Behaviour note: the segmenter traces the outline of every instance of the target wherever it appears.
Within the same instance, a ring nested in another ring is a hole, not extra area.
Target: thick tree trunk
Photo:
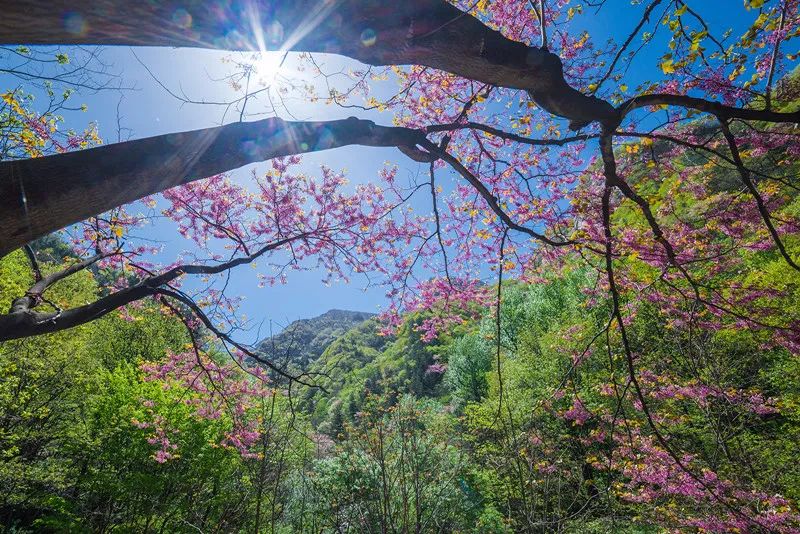
[[[371,65],[419,64],[447,71],[463,77],[498,86],[526,90],[545,111],[572,120],[576,126],[614,116],[613,106],[604,101],[584,95],[565,83],[560,58],[546,50],[510,40],[443,0],[345,0],[331,1],[309,0],[231,0],[216,2],[197,0],[130,1],[126,0],[56,0],[48,2],[5,2],[0,19],[0,44],[86,44],[170,46],[241,50],[280,49],[341,54]]]
[[[405,128],[377,126],[370,121],[355,119],[321,122],[291,122],[273,118],[249,123],[236,123],[220,127],[165,135],[46,157],[0,163],[0,257],[34,239],[115,207],[167,189],[174,186],[217,174],[251,163],[276,157],[322,150],[353,144],[369,146],[412,146],[423,137],[421,132]]]

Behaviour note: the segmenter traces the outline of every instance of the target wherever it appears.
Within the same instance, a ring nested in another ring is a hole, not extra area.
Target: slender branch
[[[688,13],[694,17],[701,25],[710,40],[716,45],[720,52],[724,55],[725,53],[725,47],[722,42],[714,36],[705,20],[683,0],[678,0],[682,6],[686,8]]]
[[[765,98],[766,110],[772,110],[772,100],[773,84],[781,42],[783,38],[779,36],[775,41],[770,60],[769,73],[766,87]],[[785,25],[786,11],[786,3],[782,0],[781,3],[781,13],[778,30],[776,30],[779,35],[783,30]]]
[[[292,241],[308,237],[310,233],[301,233],[266,245],[251,255],[241,257],[215,265],[204,265],[192,264],[173,267],[161,274],[148,277],[138,283],[101,298],[89,304],[55,312],[37,312],[32,309],[35,305],[37,296],[51,284],[84,268],[100,258],[95,256],[64,270],[49,276],[33,286],[26,296],[16,300],[11,312],[0,316],[0,341],[4,341],[61,331],[90,322],[107,314],[118,308],[158,293],[159,289],[185,274],[196,275],[214,275],[244,264],[250,263],[267,252],[274,250]]]
[[[575,142],[598,138],[599,134],[586,134],[561,138],[562,139],[541,139],[529,138],[508,132],[483,124],[469,121],[471,122],[430,125],[424,128],[427,133],[446,131],[452,131],[462,129],[468,129],[479,130],[498,137],[512,141],[535,146],[563,146]]]
[[[651,132],[635,132],[631,131],[617,130],[613,135],[620,137],[626,137],[643,138],[656,139],[676,144],[683,147],[707,152],[733,165],[734,163],[731,158],[720,152],[701,144],[693,143],[668,135]]]
[[[260,355],[232,339],[230,335],[222,331],[215,326],[211,320],[193,300],[184,294],[178,291],[161,288],[157,288],[154,293],[177,300],[189,308],[196,317],[203,323],[204,327],[214,334],[217,337],[233,346],[252,359],[266,366],[273,371],[283,377],[306,386],[324,389],[319,385],[307,382],[303,380],[303,375],[293,375],[288,373]]]
[[[574,241],[556,241],[534,230],[515,223],[501,207],[497,199],[481,181],[453,156],[429,141],[426,140],[420,144],[431,153],[437,156],[446,162],[474,187],[487,203],[492,210],[508,228],[528,235],[539,241],[549,245],[558,247],[573,245]]]
[[[35,282],[39,282],[42,278],[42,275],[38,261],[36,257],[35,253],[30,244],[25,244],[23,249],[31,265],[34,274],[34,278]]]
[[[787,264],[791,266],[794,270],[800,271],[800,267],[789,254],[773,223],[768,209],[763,199],[751,178],[749,170],[745,167],[735,138],[730,129],[728,122],[722,117],[718,117],[721,128],[729,147],[733,159],[742,181],[755,201],[758,211],[774,242]]]
[[[449,265],[447,253],[443,240],[439,213],[437,199],[438,194],[436,189],[435,180],[435,162],[431,161],[429,165],[430,183],[430,188],[432,200],[432,205],[438,241],[443,256],[444,262],[445,274],[449,284],[452,286],[452,282],[449,271]]]
[[[650,20],[650,16],[652,12],[663,0],[653,0],[645,10],[638,24],[618,50],[608,69],[604,75],[596,85],[596,88],[592,92],[593,94],[598,91],[605,81],[607,81],[612,74],[617,64],[625,51],[644,25]]]
[[[663,248],[670,264],[676,268],[692,286],[697,301],[701,298],[698,285],[685,267],[679,262],[674,248],[664,234],[652,211],[648,202],[631,188],[629,184],[619,176],[613,151],[613,139],[611,133],[606,131],[600,140],[600,144],[606,183],[620,190],[623,195],[638,205],[644,216],[656,240]]]

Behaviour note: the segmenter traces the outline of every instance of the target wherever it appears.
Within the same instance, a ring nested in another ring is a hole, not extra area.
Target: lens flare
[[[85,35],[88,30],[88,25],[82,14],[75,12],[68,12],[64,15],[63,20],[64,28],[68,33],[79,36]]]
[[[362,31],[360,38],[362,45],[366,47],[371,47],[376,43],[377,39],[377,35],[375,31],[370,28],[367,28]]]

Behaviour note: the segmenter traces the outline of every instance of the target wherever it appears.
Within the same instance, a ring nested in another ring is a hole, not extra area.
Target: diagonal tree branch
[[[608,102],[583,94],[566,83],[560,58],[544,48],[530,46],[507,38],[444,0],[410,0],[402,2],[377,2],[373,0],[341,0],[333,3],[314,0],[286,0],[220,3],[211,8],[202,0],[170,0],[132,3],[122,0],[56,0],[48,3],[14,2],[5,7],[0,23],[0,43],[24,44],[92,44],[188,47],[253,51],[271,49],[341,54],[370,65],[399,65],[416,64],[435,68],[491,85],[526,90],[538,105],[552,114],[570,119],[576,128],[593,121],[614,116],[614,109]]]
[[[162,288],[158,288],[153,293],[176,300],[188,308],[195,317],[200,320],[204,327],[219,339],[231,345],[253,360],[267,367],[274,372],[291,382],[295,382],[309,387],[316,388],[326,391],[324,387],[307,381],[303,378],[308,374],[292,375],[263,356],[244,345],[236,341],[228,334],[217,328],[205,312],[190,297],[179,291]],[[181,311],[170,305],[171,310],[177,314],[194,339],[194,333],[190,324]]]
[[[598,138],[599,134],[589,134],[579,135],[555,139],[539,139],[522,136],[483,124],[470,121],[471,122],[459,122],[444,124],[439,124],[427,126],[424,130],[429,133],[445,131],[451,131],[465,129],[470,129],[482,131],[491,135],[502,138],[507,140],[535,146],[563,146],[575,142],[585,141],[591,139]]]
[[[604,161],[606,180],[601,202],[605,245],[605,266],[612,306],[612,316],[617,324],[624,353],[627,371],[636,398],[640,403],[645,418],[657,441],[681,470],[701,486],[711,497],[737,516],[759,527],[765,526],[756,519],[748,517],[732,505],[701,477],[696,474],[678,454],[668,441],[656,423],[638,378],[632,345],[628,336],[622,312],[620,289],[616,282],[613,260],[613,240],[611,216],[611,194],[614,187],[618,187],[616,164],[611,147],[611,135],[607,132],[601,139],[601,146],[605,146],[604,151]]]
[[[230,124],[220,127],[170,134],[39,158],[0,162],[0,257],[32,240],[110,209],[171,188],[249,164],[281,156],[324,150],[353,144],[382,147],[412,146],[425,137],[420,131],[405,128],[376,126],[372,121],[354,119],[320,122],[289,122],[275,117],[255,122]]]
[[[486,201],[490,208],[507,227],[516,231],[526,234],[539,241],[548,245],[557,247],[573,245],[574,241],[556,241],[536,231],[521,225],[513,221],[507,213],[501,207],[497,199],[485,185],[456,158],[429,141],[426,140],[420,144],[431,153],[439,157],[448,164],[475,188],[482,198]]]
[[[786,263],[794,269],[800,272],[800,267],[794,260],[788,252],[772,221],[772,218],[762,196],[753,182],[750,171],[745,166],[735,138],[729,127],[727,120],[719,116],[719,122],[724,136],[727,142],[735,165],[742,181],[755,201],[758,211],[768,230],[772,239]]]
[[[34,277],[34,282],[38,282],[43,278],[42,273],[39,264],[38,260],[34,251],[30,244],[26,244],[23,249],[31,265],[33,271]]]
[[[43,298],[43,293],[50,287],[59,281],[64,279],[88,267],[101,259],[117,253],[119,251],[115,251],[107,253],[98,254],[85,259],[62,270],[58,271],[43,277],[36,266],[35,270],[37,274],[35,283],[28,290],[24,296],[14,300],[11,307],[11,313],[24,312],[31,310],[41,302]],[[31,248],[26,245],[26,249]]]
[[[148,277],[138,283],[82,306],[56,312],[38,312],[33,309],[36,301],[30,299],[30,294],[16,301],[10,313],[0,316],[0,342],[64,330],[90,322],[134,301],[158,294],[166,285],[184,275],[213,275],[253,261],[268,252],[281,247],[293,241],[309,237],[311,233],[301,233],[267,244],[252,254],[214,265],[203,265],[195,264],[176,266],[160,274]],[[82,269],[99,259],[96,255],[52,276],[52,281],[48,283],[47,277],[33,286],[32,291],[41,289]]]
[[[600,88],[612,75],[617,64],[626,50],[633,40],[639,33],[644,24],[649,23],[651,12],[664,0],[652,0],[645,10],[641,17],[639,22],[623,44],[619,48],[615,56],[604,75],[597,83],[593,93],[596,93]]]
[[[657,93],[634,97],[619,106],[620,119],[632,111],[642,107],[663,105],[680,107],[692,109],[728,119],[735,118],[746,120],[763,121],[777,123],[800,123],[800,110],[792,112],[777,112],[769,110],[761,110],[750,108],[741,108],[725,105],[721,103],[683,95]]]

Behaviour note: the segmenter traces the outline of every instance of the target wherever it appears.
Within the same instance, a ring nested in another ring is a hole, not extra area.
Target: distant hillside
[[[259,343],[256,347],[264,356],[285,369],[295,372],[299,370],[315,373],[324,389],[298,387],[299,409],[309,415],[322,432],[335,436],[342,431],[342,424],[360,410],[366,394],[386,394],[393,400],[400,391],[422,397],[436,397],[443,393],[438,386],[441,380],[441,374],[426,372],[434,361],[439,345],[438,341],[426,344],[422,342],[416,327],[421,319],[419,314],[410,314],[396,335],[386,336],[380,335],[380,323],[373,313],[340,310],[331,310],[317,317],[295,321],[280,333]]]
[[[332,309],[317,317],[298,320],[293,322],[279,334],[261,341],[257,346],[258,350],[272,361],[284,365],[288,364],[295,367],[304,368],[318,359],[328,346],[350,329],[356,327],[374,316],[372,313]]]
[[[404,323],[393,336],[380,335],[380,324],[377,319],[368,320],[349,330],[330,344],[318,359],[309,365],[308,371],[328,377],[320,383],[325,389],[299,387],[299,409],[307,413],[320,431],[333,437],[342,433],[344,421],[353,422],[355,414],[361,410],[367,395],[384,395],[387,405],[392,405],[399,394],[405,393],[420,397],[440,397],[446,393],[441,386],[441,374],[428,372],[429,367],[436,361],[436,355],[441,349],[441,340],[423,343],[417,327],[424,317],[419,313],[407,315]]]

